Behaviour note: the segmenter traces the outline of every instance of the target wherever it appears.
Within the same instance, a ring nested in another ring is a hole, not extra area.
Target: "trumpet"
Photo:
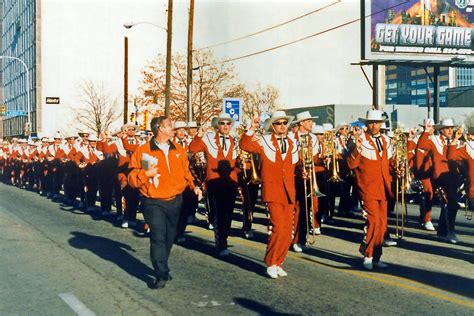
[[[327,169],[329,170],[332,163],[331,177],[327,181],[331,183],[336,183],[343,182],[343,179],[339,175],[340,171],[339,170],[339,163],[337,159],[338,154],[336,146],[336,137],[335,133],[331,131],[327,131],[324,135],[325,154],[324,155],[326,158],[330,158],[330,160],[328,159],[328,164]]]
[[[314,163],[312,147],[312,142],[309,134],[301,139],[299,153],[303,171],[308,175],[308,179],[304,179],[304,187],[305,207],[307,222],[307,231],[306,240],[311,245],[315,243],[315,233],[314,220],[313,216],[314,210],[313,197],[321,197],[325,196],[319,189],[316,179],[316,174],[314,168]],[[310,238],[310,224],[312,229],[312,234]],[[308,181],[309,183],[309,193],[308,190]],[[307,204],[310,203],[310,206]]]
[[[246,185],[257,184],[261,184],[261,179],[257,169],[253,155],[253,154],[240,150],[240,152],[238,156],[239,157],[239,161],[240,169],[241,169],[243,173],[243,177]],[[250,164],[250,173],[249,175],[247,171],[246,164],[248,161]]]

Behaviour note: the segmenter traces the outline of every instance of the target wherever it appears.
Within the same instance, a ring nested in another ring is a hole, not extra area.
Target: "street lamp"
[[[172,25],[171,21],[172,15],[172,0],[170,0],[168,11],[168,29],[160,26],[154,23],[145,21],[137,22],[132,22],[124,23],[123,26],[128,29],[130,29],[135,26],[141,24],[148,24],[163,30],[167,32],[167,45],[166,66],[165,89],[165,116],[168,117],[170,116],[170,98],[171,64],[171,43],[172,37],[171,39]]]
[[[27,66],[23,60],[19,58],[11,56],[0,56],[0,59],[11,59],[19,61],[23,66],[25,68],[26,74],[26,80],[27,100],[27,124],[25,127],[25,134],[29,135],[31,132],[32,125],[31,124],[31,106],[30,102],[29,75],[29,71]]]

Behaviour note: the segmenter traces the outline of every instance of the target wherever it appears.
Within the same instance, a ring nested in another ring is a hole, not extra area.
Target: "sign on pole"
[[[7,117],[22,116],[26,116],[26,112],[24,111],[8,111],[6,112],[7,116],[6,114]]]
[[[242,99],[238,98],[224,98],[223,103],[223,112],[229,114],[237,123],[241,123],[242,117]]]

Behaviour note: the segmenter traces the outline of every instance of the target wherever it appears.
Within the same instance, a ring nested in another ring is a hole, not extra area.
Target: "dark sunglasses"
[[[231,122],[227,122],[223,121],[224,122],[219,122],[219,125],[223,125],[221,126],[226,125],[231,125]]]
[[[274,122],[273,125],[275,125],[279,126],[284,125],[286,126],[288,123],[288,121],[280,121],[278,122]]]
[[[348,130],[350,128],[346,127],[341,127],[340,129]]]

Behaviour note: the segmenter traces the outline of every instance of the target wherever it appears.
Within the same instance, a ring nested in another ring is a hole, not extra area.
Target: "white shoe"
[[[128,228],[129,226],[129,222],[126,220],[124,220],[121,225],[122,228]]]
[[[214,228],[213,224],[209,224],[208,227],[209,230],[214,230]]]
[[[390,247],[397,246],[397,242],[391,239],[385,239],[383,242],[383,246],[388,247]]]
[[[373,270],[373,258],[371,257],[364,257],[363,266],[365,269],[370,271]]]
[[[269,277],[273,279],[277,279],[278,277],[278,272],[277,268],[279,268],[275,265],[273,265],[269,267],[268,266],[266,272]]]
[[[319,227],[317,228],[315,228],[314,231],[315,235],[321,235],[321,228]]]
[[[373,264],[376,268],[383,269],[388,268],[389,266],[389,265],[383,262],[379,261],[378,262],[374,262]]]
[[[423,226],[425,230],[430,231],[435,231],[434,225],[433,225],[431,221],[429,221],[425,223],[424,224]]]
[[[302,247],[298,244],[293,244],[292,247],[293,251],[299,253],[301,253],[303,251]]]
[[[280,277],[284,277],[288,276],[288,274],[282,267],[278,266],[277,267],[277,275]]]

